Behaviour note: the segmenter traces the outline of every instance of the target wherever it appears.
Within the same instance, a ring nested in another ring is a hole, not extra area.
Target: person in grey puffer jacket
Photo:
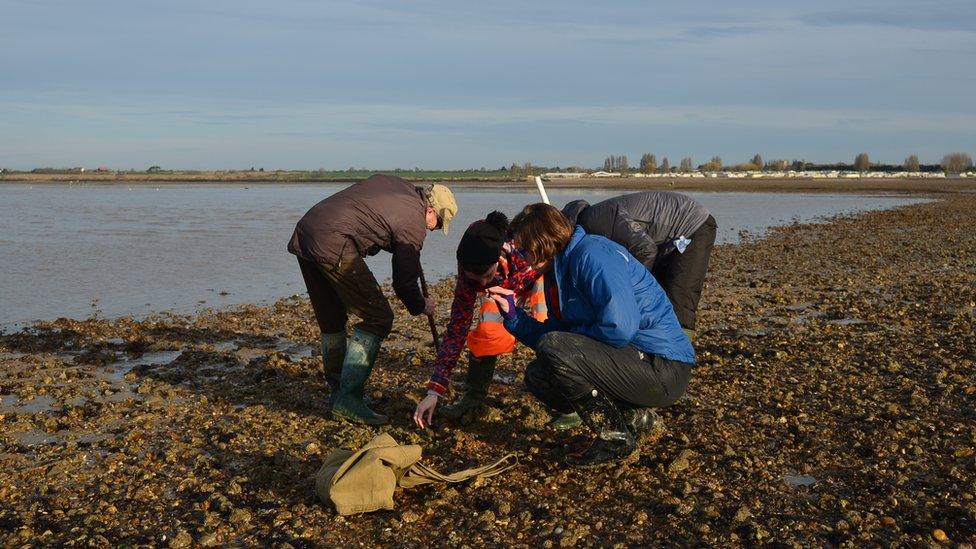
[[[649,270],[668,295],[680,324],[690,338],[694,339],[698,305],[717,228],[715,219],[706,208],[692,198],[682,194],[664,191],[649,191],[618,196],[590,206],[585,200],[572,201],[561,210],[571,222],[581,226],[587,233],[602,235],[622,245]]]

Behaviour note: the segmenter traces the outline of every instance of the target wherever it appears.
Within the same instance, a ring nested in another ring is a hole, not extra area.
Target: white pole
[[[542,182],[541,177],[537,176],[535,178],[535,182],[542,199],[545,204],[551,204]]]

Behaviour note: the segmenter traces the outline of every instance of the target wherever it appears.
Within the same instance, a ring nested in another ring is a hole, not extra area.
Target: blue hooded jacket
[[[694,349],[679,324],[667,295],[643,264],[638,261],[622,246],[601,236],[587,235],[581,227],[577,226],[566,248],[556,256],[553,273],[557,284],[560,319],[550,318],[542,324],[518,309],[513,319],[505,321],[505,328],[524,344],[534,349],[540,337],[550,331],[566,331],[587,336],[617,348],[632,345],[643,352],[686,363],[695,363]],[[550,313],[554,309],[549,302]],[[547,294],[547,302],[552,298]]]

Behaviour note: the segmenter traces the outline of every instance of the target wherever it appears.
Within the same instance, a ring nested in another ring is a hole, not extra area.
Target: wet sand
[[[327,417],[317,349],[318,332],[306,300],[295,296],[268,307],[248,306],[191,316],[162,315],[142,320],[61,320],[0,337],[0,542],[4,545],[257,545],[511,545],[536,546],[609,545],[920,545],[976,542],[976,355],[976,196],[960,194],[943,201],[837,219],[833,223],[779,227],[760,240],[716,248],[701,307],[698,366],[687,394],[661,414],[666,425],[642,443],[640,458],[627,466],[584,471],[560,465],[562,454],[586,441],[586,432],[559,433],[546,429],[547,414],[521,388],[521,372],[533,353],[523,348],[501,360],[486,415],[457,426],[439,420],[436,431],[419,432],[408,419],[423,390],[433,355],[425,318],[409,318],[400,306],[394,332],[383,347],[368,391],[376,409],[393,417],[388,430],[398,441],[424,444],[425,462],[447,473],[518,452],[521,465],[501,476],[473,483],[399,490],[396,511],[343,518],[315,499],[312,477],[330,447],[363,445],[376,431]],[[452,285],[448,280],[435,285],[441,326],[446,319]]]

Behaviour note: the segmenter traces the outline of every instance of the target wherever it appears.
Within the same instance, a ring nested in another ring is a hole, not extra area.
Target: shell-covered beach
[[[586,431],[556,432],[547,427],[548,414],[521,388],[521,374],[533,352],[523,348],[500,361],[487,414],[459,425],[435,418],[436,430],[418,431],[409,417],[423,392],[434,354],[425,317],[411,317],[393,300],[398,322],[383,346],[368,389],[376,410],[392,417],[387,430],[398,442],[423,444],[425,462],[444,472],[486,464],[514,451],[520,465],[497,477],[461,484],[397,490],[395,510],[342,518],[315,497],[313,476],[332,447],[360,447],[378,431],[331,419],[326,412],[326,387],[317,350],[318,330],[306,298],[296,296],[268,306],[243,306],[190,316],[158,315],[147,318],[59,320],[0,337],[0,544],[198,546],[441,545],[604,546],[777,544],[794,546],[976,544],[976,233],[976,195],[955,194],[924,204],[772,229],[764,238],[715,248],[700,311],[697,367],[687,394],[661,413],[665,425],[642,443],[639,460],[618,468],[582,470],[562,465],[562,455],[588,438]],[[453,284],[444,280],[432,287],[439,300],[438,324],[445,325]],[[463,380],[463,362],[454,377]]]

